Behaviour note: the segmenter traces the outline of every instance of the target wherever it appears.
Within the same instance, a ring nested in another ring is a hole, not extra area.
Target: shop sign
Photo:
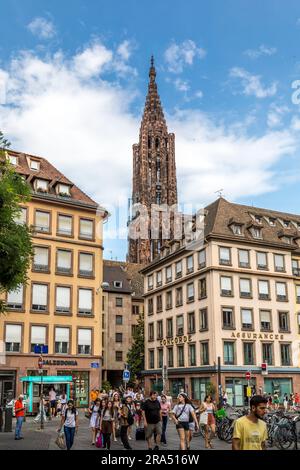
[[[179,344],[188,343],[192,341],[192,335],[186,335],[184,336],[178,336],[174,338],[169,338],[161,340],[160,343],[161,346],[166,346],[170,345]]]
[[[44,360],[43,363],[43,365],[56,366],[78,366],[77,361],[73,360],[68,361],[66,360]]]
[[[257,340],[284,340],[284,336],[283,334],[263,333],[243,332],[232,332],[231,337],[234,338],[250,339]]]

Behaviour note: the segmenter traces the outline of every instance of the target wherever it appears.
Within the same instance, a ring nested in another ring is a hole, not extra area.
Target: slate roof
[[[137,299],[142,299],[143,293],[143,277],[139,272],[142,266],[139,264],[108,260],[103,260],[103,282],[109,282],[109,288],[102,289],[107,292],[110,292],[126,294],[133,294],[133,297]],[[122,281],[122,288],[114,287],[114,281]]]

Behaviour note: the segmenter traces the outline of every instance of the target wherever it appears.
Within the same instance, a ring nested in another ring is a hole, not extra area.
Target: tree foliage
[[[133,343],[127,355],[127,361],[131,374],[131,381],[136,380],[140,380],[142,376],[142,372],[144,369],[144,315],[140,314],[138,321],[137,327],[134,333],[133,338]]]
[[[31,234],[29,228],[25,225],[17,222],[21,214],[20,204],[28,202],[30,198],[30,187],[9,162],[6,155],[6,150],[9,146],[9,144],[0,131],[0,295],[4,293],[16,289],[26,282],[27,278],[27,274],[32,256],[32,251]],[[5,307],[3,300],[0,300],[0,313],[4,313]]]

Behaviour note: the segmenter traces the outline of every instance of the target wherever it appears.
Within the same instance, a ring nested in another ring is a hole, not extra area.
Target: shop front
[[[293,391],[293,385],[292,378],[265,378],[264,381],[264,393],[270,394],[272,395],[277,394],[281,403],[283,400],[285,394],[290,395]]]
[[[25,377],[20,377],[20,381],[23,386],[23,393],[25,397],[27,410],[30,414],[31,413],[37,414],[39,408],[41,395],[47,397],[50,388],[53,387],[56,391],[58,396],[60,395],[59,391],[66,394],[68,400],[70,397],[70,389],[72,382],[72,376],[69,375],[65,376],[50,376],[44,373],[39,375],[35,374],[29,375]]]
[[[248,401],[247,392],[248,381],[244,378],[240,377],[235,377],[231,378],[225,378],[225,388],[228,398],[227,403],[232,406],[242,407],[248,405]],[[252,388],[252,393],[255,394],[256,384],[256,378],[252,377],[249,384]]]
[[[16,394],[16,371],[12,370],[0,370],[0,406],[1,406],[7,402],[11,401],[15,396]]]
[[[89,406],[89,402],[90,390],[89,383],[90,379],[89,377],[90,373],[87,371],[73,371],[61,370],[63,371],[58,371],[58,375],[64,376],[64,375],[68,374],[72,376],[72,382],[70,388],[70,398],[74,400],[76,408],[87,407]]]
[[[211,383],[211,378],[207,377],[199,378],[191,378],[191,398],[194,400],[199,400],[202,402],[207,394],[207,391],[209,383]]]

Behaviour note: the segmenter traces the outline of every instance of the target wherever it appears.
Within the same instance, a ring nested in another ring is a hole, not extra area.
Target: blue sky
[[[150,54],[155,56],[159,89],[170,131],[176,133],[176,153],[180,202],[203,205],[214,200],[218,189],[223,187],[225,198],[235,201],[299,214],[298,193],[300,174],[300,125],[299,104],[292,101],[292,83],[300,78],[300,4],[296,1],[195,1],[95,1],[0,0],[2,22],[0,34],[0,127],[8,136],[16,149],[45,156],[99,202],[111,206],[112,220],[106,225],[105,256],[125,259],[126,240],[113,240],[106,231],[114,227],[116,210],[113,205],[121,205],[123,225],[126,218],[126,202],[131,190],[132,144],[138,141],[139,125],[146,92]]]

